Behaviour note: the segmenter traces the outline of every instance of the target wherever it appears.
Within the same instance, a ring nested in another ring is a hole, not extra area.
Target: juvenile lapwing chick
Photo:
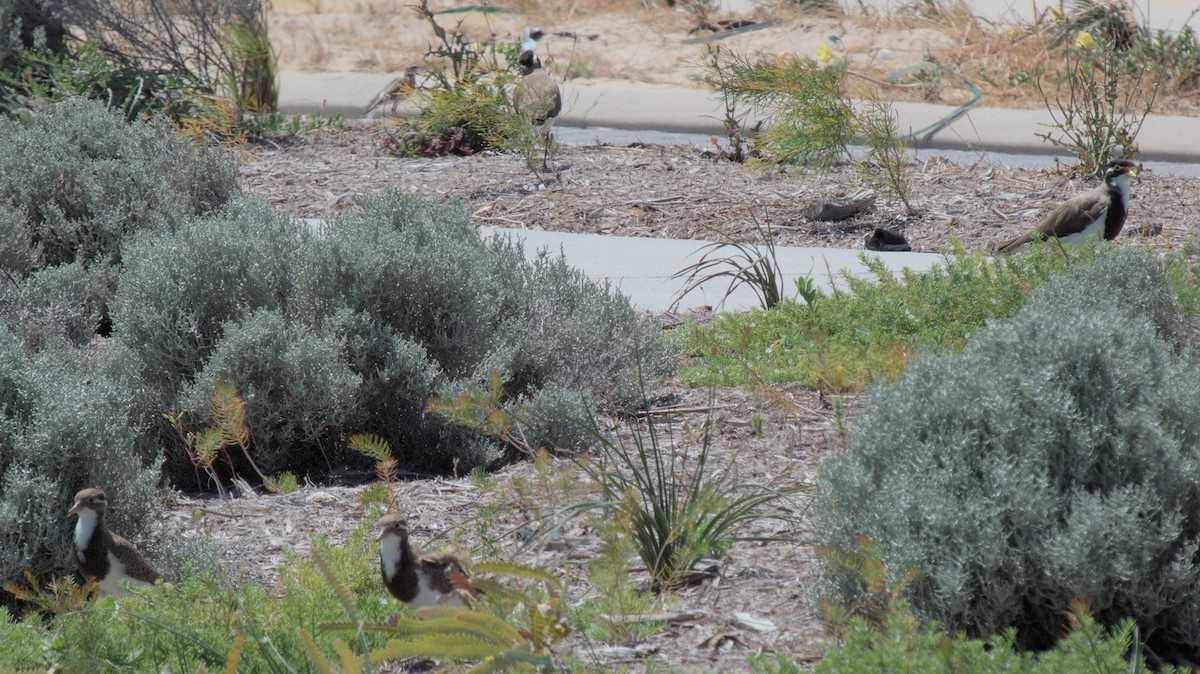
[[[390,112],[395,113],[397,106],[407,98],[417,87],[416,74],[422,67],[416,64],[412,64],[407,67],[402,75],[394,79],[377,94],[368,105],[363,114],[367,114],[386,102],[390,102]]]
[[[550,129],[562,108],[561,92],[558,83],[542,68],[542,64],[536,53],[537,42],[544,34],[540,28],[527,26],[522,34],[521,50],[518,61],[522,71],[522,79],[515,86],[512,98],[514,109],[532,123],[541,127],[544,142],[548,151]],[[547,156],[543,156],[543,168],[545,167]]]
[[[1080,245],[1088,236],[1100,236],[1106,240],[1113,240],[1122,229],[1127,214],[1131,181],[1138,173],[1141,166],[1129,160],[1113,160],[1107,166],[1104,177],[1104,184],[1095,189],[1076,196],[1061,204],[1045,217],[1032,232],[995,245],[994,250],[998,253],[1009,253],[1034,240],[1054,238],[1063,243]]]
[[[68,513],[78,515],[73,542],[73,556],[81,573],[86,580],[97,582],[101,596],[121,596],[126,590],[120,585],[122,581],[132,585],[143,585],[152,584],[161,579],[161,575],[151,567],[132,543],[107,529],[105,522],[105,514],[108,503],[104,492],[96,488],[88,488],[76,493],[74,504]]]
[[[382,529],[379,535],[381,572],[384,584],[393,596],[414,609],[431,606],[464,606],[463,594],[477,594],[458,560],[451,553],[423,554],[411,548],[406,520],[399,514],[389,514],[379,519],[376,525]]]

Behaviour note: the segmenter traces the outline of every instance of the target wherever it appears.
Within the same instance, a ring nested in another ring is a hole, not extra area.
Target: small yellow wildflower
[[[1089,48],[1096,45],[1092,36],[1087,31],[1081,31],[1076,35],[1075,45],[1080,48]]]
[[[1006,30],[1007,37],[1013,38],[1017,37],[1018,33],[1017,29],[1013,26],[1009,25]]]
[[[816,59],[822,63],[827,63],[832,59],[833,55],[831,48],[827,44],[823,43],[817,48]]]
[[[1065,18],[1063,13],[1061,9],[1057,8],[1053,8],[1051,14],[1051,20],[1056,23],[1061,22]]]

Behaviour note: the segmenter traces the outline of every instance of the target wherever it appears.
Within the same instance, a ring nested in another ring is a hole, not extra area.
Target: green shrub
[[[502,454],[493,440],[424,411],[430,395],[486,386],[495,371],[503,380],[504,402],[535,400],[543,387],[565,388],[615,404],[626,404],[637,377],[660,382],[673,368],[673,350],[651,322],[639,319],[626,299],[590,281],[560,260],[543,255],[530,264],[510,241],[481,238],[464,209],[394,192],[364,200],[362,210],[328,223],[319,236],[311,236],[309,226],[249,204],[232,203],[219,214],[180,225],[174,233],[148,232],[129,243],[119,289],[111,302],[115,342],[105,370],[123,378],[138,396],[143,422],[156,429],[157,447],[177,445],[167,424],[156,421],[167,408],[183,409],[194,422],[201,419],[216,380],[231,379],[246,396],[253,451],[264,457],[266,471],[323,469],[341,456],[349,433],[373,433],[387,439],[407,465],[463,469],[492,462]],[[167,455],[177,478],[192,473],[182,450]],[[146,441],[142,451],[152,452],[156,442]]]
[[[945,636],[933,625],[922,626],[905,612],[896,612],[878,627],[856,619],[842,642],[812,669],[815,674],[845,674],[887,672],[897,674],[932,674],[968,672],[975,674],[1026,672],[1033,674],[1089,674],[1097,672],[1129,672],[1133,674],[1149,671],[1141,651],[1131,650],[1135,625],[1129,620],[1107,630],[1088,617],[1071,615],[1071,629],[1052,649],[1036,655],[1020,653],[1015,650],[1011,633],[982,640]],[[800,671],[794,662],[781,654],[773,664],[763,656],[752,662],[755,671],[772,674],[787,674]],[[1165,667],[1164,672],[1182,671]]]
[[[183,392],[183,408],[195,419],[206,419],[214,388],[220,381],[237,381],[242,398],[247,402],[246,416],[253,440],[255,461],[268,475],[288,467],[326,464],[329,468],[333,448],[323,446],[335,441],[356,405],[362,377],[351,370],[345,355],[345,339],[326,331],[312,332],[300,324],[290,323],[277,310],[259,309],[241,319],[225,323],[223,337],[192,385]]]
[[[70,539],[75,520],[65,515],[76,491],[86,486],[104,486],[113,504],[108,519],[113,529],[134,540],[149,533],[154,514],[158,473],[157,461],[143,461],[134,450],[140,430],[125,389],[109,378],[95,376],[93,358],[85,351],[60,345],[29,356],[23,355],[14,336],[0,330],[0,382],[5,390],[0,396],[0,566],[0,584],[15,581],[28,569],[40,579],[73,572],[74,566],[70,558]]]
[[[20,103],[20,98],[28,90],[19,79],[6,76],[24,70],[33,62],[55,59],[66,53],[66,32],[56,3],[45,0],[0,0],[0,110],[7,112]]]
[[[694,328],[688,336],[690,349],[702,358],[680,375],[685,382],[728,385],[749,382],[754,374],[770,382],[798,381],[808,385],[837,390],[860,388],[872,381],[901,374],[909,357],[921,349],[941,350],[959,346],[987,320],[1012,316],[1024,303],[1027,296],[1065,263],[1053,246],[1034,247],[1027,255],[994,258],[951,251],[942,263],[927,271],[889,272],[878,258],[864,259],[872,275],[866,279],[845,274],[840,280],[846,287],[827,296],[817,296],[812,303],[781,302],[773,310],[728,313],[711,325]]]
[[[10,211],[0,217],[0,241],[4,242],[6,270],[19,277],[44,267],[79,261],[88,264],[119,261],[122,241],[135,231],[171,228],[190,217],[214,211],[238,192],[233,166],[215,151],[198,148],[177,136],[167,120],[128,123],[99,103],[72,99],[26,121],[0,120],[0,199]],[[27,242],[24,251],[14,244]]]
[[[833,456],[821,467],[816,524],[819,538],[835,548],[851,549],[862,535],[877,545],[886,567],[897,574],[916,573],[904,593],[918,616],[972,636],[984,636],[1014,627],[1020,647],[1047,648],[1061,635],[1071,601],[1085,598],[1099,623],[1112,627],[1127,616],[1161,642],[1200,647],[1200,625],[1193,618],[1200,578],[1194,560],[1200,545],[1200,459],[1194,451],[1200,436],[1200,370],[1189,355],[1178,355],[1168,337],[1170,294],[1164,285],[1128,280],[1130,272],[1163,279],[1159,263],[1145,253],[1125,252],[1103,256],[1053,279],[1011,320],[991,324],[959,352],[915,359],[902,379],[875,392],[870,409],[850,434],[850,451]],[[848,605],[864,590],[861,581],[827,563],[820,594]],[[1148,296],[1133,302],[1127,293],[1139,287]]]
[[[5,652],[0,661],[0,667],[10,670],[33,670],[40,665],[45,665],[42,656],[44,645],[42,638],[44,634],[43,627],[37,615],[31,615],[20,621],[14,620],[6,608],[0,606],[0,643],[5,643]]]

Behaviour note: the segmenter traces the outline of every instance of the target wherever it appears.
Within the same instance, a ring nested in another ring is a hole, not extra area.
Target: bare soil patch
[[[714,575],[701,584],[665,595],[656,611],[679,616],[658,633],[625,643],[602,643],[576,630],[569,638],[563,652],[603,670],[628,665],[637,670],[645,659],[680,671],[744,671],[749,654],[786,652],[802,662],[818,660],[829,635],[807,601],[814,555],[807,525],[786,527],[772,522],[757,524],[740,535],[791,538],[797,543],[740,543],[707,567]],[[589,495],[583,491],[565,496],[527,461],[509,465],[493,475],[492,485],[483,488],[460,476],[402,481],[397,498],[414,529],[417,544],[450,549],[479,560],[485,534],[500,557],[562,572],[571,605],[577,605],[600,592],[588,582],[588,566],[600,555],[600,536],[582,520],[535,548],[522,549],[521,534],[530,530],[538,514]],[[707,417],[712,422],[711,466],[734,466],[739,479],[763,482],[780,479],[812,484],[821,458],[842,445],[829,402],[813,389],[786,388],[768,400],[739,389],[699,390],[670,386],[657,393],[681,413],[656,415],[659,432],[669,430],[675,441],[664,443],[673,452],[695,454],[695,437]],[[171,509],[174,525],[205,535],[221,549],[232,578],[273,587],[288,550],[307,557],[312,536],[319,533],[337,545],[368,512],[357,497],[363,487],[308,484],[290,496],[252,495],[226,500],[180,496]],[[789,506],[803,523],[809,497],[802,494]],[[755,433],[749,419],[754,411],[765,417],[761,435]],[[634,567],[631,580],[648,585],[646,570]],[[767,621],[774,629],[752,628],[744,616]],[[551,470],[571,474],[570,463],[560,459]],[[862,404],[859,397],[848,396],[846,409],[851,413]],[[387,671],[407,671],[408,663],[392,663]],[[380,597],[388,597],[381,581]],[[782,408],[778,395],[789,400]]]

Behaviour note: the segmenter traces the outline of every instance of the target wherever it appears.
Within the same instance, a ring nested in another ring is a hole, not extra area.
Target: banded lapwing
[[[1141,169],[1140,165],[1128,160],[1114,160],[1107,164],[1103,185],[1074,197],[1059,205],[1044,218],[1033,231],[1010,240],[994,244],[994,251],[998,253],[1009,253],[1034,240],[1054,238],[1063,243],[1078,244],[1090,236],[1098,236],[1110,241],[1120,233],[1127,215],[1131,181]]]
[[[98,583],[100,595],[118,597],[125,593],[122,582],[132,585],[148,585],[160,580],[161,576],[144,558],[134,545],[124,538],[109,531],[105,523],[105,514],[108,504],[105,493],[97,488],[88,488],[77,492],[73,506],[68,513],[78,515],[73,542],[73,556],[81,574],[87,581]]]
[[[517,113],[523,116],[540,129],[545,148],[543,159],[543,169],[546,166],[549,148],[550,129],[562,109],[562,100],[559,85],[542,67],[542,63],[536,52],[538,41],[545,33],[539,28],[528,25],[523,32],[518,61],[522,74],[521,80],[516,83],[512,97],[513,106]]]
[[[417,87],[417,74],[423,66],[412,64],[407,67],[402,75],[392,80],[373,98],[364,111],[364,116],[386,102],[390,102],[390,113],[395,113],[398,105],[411,95]]]
[[[457,558],[449,553],[422,553],[411,546],[407,522],[403,516],[396,514],[388,514],[379,519],[376,524],[381,530],[379,536],[380,565],[383,581],[389,592],[397,599],[414,609],[431,606],[465,606],[464,595],[477,595]]]

